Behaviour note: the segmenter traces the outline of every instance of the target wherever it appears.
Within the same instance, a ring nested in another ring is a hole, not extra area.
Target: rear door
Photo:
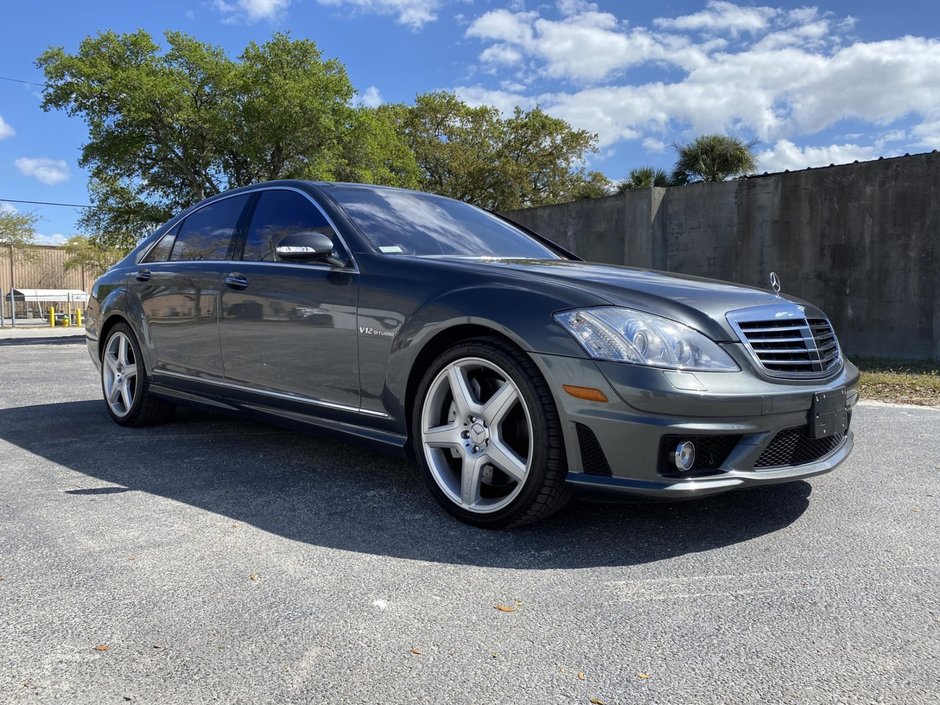
[[[285,399],[322,408],[358,409],[360,400],[356,318],[359,278],[352,259],[326,216],[307,195],[289,189],[270,189],[261,192],[235,261],[231,263],[222,284],[221,339],[226,388],[270,399]],[[278,261],[274,248],[281,239],[298,231],[319,231],[332,237],[335,246],[332,262],[301,263]]]
[[[129,281],[129,293],[140,302],[142,313],[142,334],[153,363],[155,375],[209,382],[221,382],[223,371],[219,338],[220,282],[229,265],[226,261],[234,246],[234,236],[243,212],[252,195],[234,196],[215,201],[189,215],[179,226],[165,236],[142,261]]]

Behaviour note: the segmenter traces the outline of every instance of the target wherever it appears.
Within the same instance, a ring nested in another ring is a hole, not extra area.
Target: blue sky
[[[601,147],[588,164],[619,180],[634,166],[652,165],[669,169],[675,159],[672,146],[704,132],[722,131],[756,141],[761,171],[793,169],[940,149],[940,13],[935,2],[833,1],[819,4],[671,0],[659,3],[501,0],[201,0],[46,2],[7,3],[0,24],[0,76],[42,82],[33,60],[50,44],[75,51],[82,37],[109,29],[124,33],[141,27],[158,37],[167,29],[182,30],[237,55],[249,40],[263,41],[278,29],[315,40],[326,55],[343,61],[364,103],[411,101],[417,93],[440,89],[455,90],[469,102],[494,104],[502,110],[539,105],[577,126],[598,133]],[[86,134],[83,122],[62,113],[42,113],[38,86],[0,80],[0,208],[34,209],[43,218],[38,227],[44,242],[58,242],[75,232],[76,209],[2,203],[5,198],[87,204],[86,176],[77,163]]]

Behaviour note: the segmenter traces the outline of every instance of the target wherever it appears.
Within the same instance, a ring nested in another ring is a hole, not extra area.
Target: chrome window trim
[[[204,208],[227,199],[240,196],[249,196],[256,193],[260,194],[266,191],[282,190],[295,192],[305,197],[320,213],[330,226],[349,258],[350,266],[338,268],[332,267],[334,269],[359,273],[359,267],[351,249],[341,234],[335,222],[316,200],[310,194],[297,187],[276,185],[278,186],[260,187],[241,192],[221,195],[189,213],[179,222],[158,238],[139,256],[135,263],[138,267],[149,254],[151,250],[185,220]],[[236,262],[251,263],[256,262],[249,260],[167,260],[146,264],[160,264],[174,262]],[[264,264],[271,264],[309,267],[311,265],[295,265],[283,262],[260,262]]]
[[[388,414],[384,412],[371,410],[330,401],[315,399],[294,394],[265,390],[212,379],[201,378],[181,373],[165,370],[154,370],[153,375],[164,375],[207,384],[219,384],[225,388],[268,396],[281,399],[300,402],[320,407],[356,413],[362,415],[384,418],[389,418]]]
[[[828,318],[819,311],[818,315],[808,316],[804,307],[791,303],[780,303],[737,309],[727,313],[726,318],[758,369],[771,378],[800,380],[821,379],[833,376],[844,368],[844,356],[834,328]],[[811,357],[815,355],[816,359],[809,362],[821,363],[816,342],[812,329],[808,321],[809,317],[824,319],[832,331],[837,353],[836,357],[829,367],[821,371],[813,370],[804,372],[792,371],[785,372],[767,369],[739,323],[755,322],[771,320],[783,320],[802,321],[804,329],[799,332],[803,340],[805,350],[796,352],[807,352]]]

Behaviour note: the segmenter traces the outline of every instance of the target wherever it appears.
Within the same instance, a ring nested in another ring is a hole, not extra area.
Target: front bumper
[[[857,402],[858,370],[847,361],[840,373],[824,380],[799,382],[765,379],[746,367],[738,373],[678,373],[631,365],[548,355],[531,355],[551,385],[563,427],[569,471],[567,482],[574,491],[589,494],[642,496],[664,499],[703,496],[733,489],[792,481],[827,473],[846,459],[853,448],[852,429],[820,445],[804,438],[815,393],[845,389],[848,415]],[[683,474],[663,458],[674,438],[694,438],[719,448],[710,462]],[[607,403],[578,399],[564,392],[562,385],[599,388],[608,398]],[[781,446],[788,450],[803,442],[811,452],[778,453]]]

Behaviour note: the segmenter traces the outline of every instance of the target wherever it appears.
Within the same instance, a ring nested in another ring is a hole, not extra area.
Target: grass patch
[[[853,363],[861,370],[860,395],[862,399],[871,399],[896,403],[904,403],[928,406],[940,406],[940,362],[932,361],[906,361],[877,358],[851,358]]]

